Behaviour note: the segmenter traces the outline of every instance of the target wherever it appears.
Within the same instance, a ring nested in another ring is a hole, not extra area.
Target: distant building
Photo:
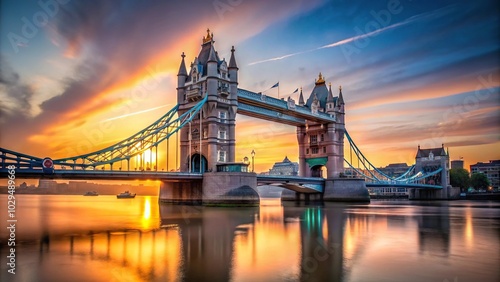
[[[485,163],[479,162],[470,166],[470,169],[471,173],[484,173],[487,177],[493,189],[499,189],[500,182],[499,178],[500,172],[500,160],[490,160],[489,163]]]
[[[464,161],[462,160],[452,160],[451,163],[451,169],[463,169],[464,167]]]
[[[408,188],[402,187],[369,187],[368,190],[372,196],[380,196],[399,197],[408,196]],[[390,177],[397,177],[402,175],[407,172],[410,167],[405,163],[395,163],[387,165],[378,169]],[[372,172],[375,173],[377,172]]]
[[[58,183],[55,181],[54,180],[40,179],[39,181],[38,188],[47,189],[55,189],[57,187]]]
[[[292,162],[287,158],[289,157],[285,157],[285,159],[281,162],[276,162],[273,166],[273,168],[269,170],[269,175],[288,175],[297,176],[298,174],[299,168],[299,164],[296,162]]]
[[[379,170],[391,177],[397,177],[407,172],[410,167],[405,163],[392,163],[394,164],[390,164],[385,167],[381,168],[379,168]]]

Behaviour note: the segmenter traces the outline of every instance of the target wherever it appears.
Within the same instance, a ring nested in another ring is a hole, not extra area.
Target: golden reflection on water
[[[471,248],[473,247],[474,240],[473,221],[472,212],[471,207],[467,207],[465,210],[465,233],[464,231],[466,247],[470,249]]]
[[[152,213],[151,200],[151,196],[145,196],[143,199],[143,205],[144,207],[142,213],[141,221],[141,225],[143,229],[148,229],[152,228],[153,224],[152,219]],[[156,210],[158,210],[157,207]]]
[[[134,199],[118,200],[114,197],[99,196],[95,198],[58,196],[21,197],[18,208],[19,218],[34,218],[19,222],[18,236],[24,240],[17,248],[19,275],[13,280],[4,280],[5,266],[0,274],[0,281],[71,281],[76,277],[82,281],[217,281],[373,281],[422,281],[451,279],[458,276],[460,281],[493,281],[498,275],[499,247],[498,209],[471,206],[449,208],[449,203],[417,206],[401,203],[397,207],[374,203],[362,206],[327,203],[323,205],[299,205],[282,203],[278,200],[262,200],[260,208],[221,208],[173,205],[159,205],[157,197],[138,196]],[[6,248],[0,248],[0,257],[7,257]],[[0,231],[0,238],[6,238],[6,231]]]
[[[278,277],[282,280],[287,277],[290,278],[295,278],[299,276],[300,256],[301,249],[300,228],[300,222],[290,219],[290,222],[286,222],[284,217],[283,208],[280,204],[279,200],[263,200],[259,210],[259,214],[255,221],[252,228],[249,229],[247,234],[237,234],[234,240],[234,266],[233,281],[269,281],[270,277]]]

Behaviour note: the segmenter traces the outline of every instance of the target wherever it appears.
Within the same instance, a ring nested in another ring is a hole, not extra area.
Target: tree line
[[[450,176],[450,182],[451,186],[456,187],[460,187],[461,192],[466,192],[470,186],[471,187],[477,190],[487,190],[490,185],[490,183],[486,175],[482,173],[474,173],[470,176],[468,171],[462,168],[453,168],[449,170]]]

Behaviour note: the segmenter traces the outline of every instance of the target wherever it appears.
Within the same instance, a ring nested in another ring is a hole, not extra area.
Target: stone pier
[[[441,189],[424,189],[412,188],[408,189],[409,196],[409,200],[456,200],[460,199],[460,187],[453,187],[449,185]]]
[[[370,202],[370,198],[368,189],[366,187],[364,179],[348,178],[329,178],[325,180],[325,186],[323,198],[324,201],[330,201],[353,202]]]
[[[340,178],[329,178],[325,180],[325,187],[323,193],[300,193],[285,189],[283,190],[281,199],[284,201],[314,201],[318,200],[327,201],[350,202],[369,202],[370,198],[369,193],[366,187],[364,179]]]
[[[259,196],[256,190],[257,184],[256,173],[238,172],[215,172],[213,173],[205,173],[203,176],[203,194],[202,201],[203,205],[230,206],[258,206],[260,202]]]
[[[183,204],[214,206],[258,206],[260,202],[258,194],[256,190],[257,184],[256,173],[240,172],[211,172],[203,174],[203,180],[193,180],[189,182],[174,182],[162,181],[159,193],[159,201],[164,203]]]

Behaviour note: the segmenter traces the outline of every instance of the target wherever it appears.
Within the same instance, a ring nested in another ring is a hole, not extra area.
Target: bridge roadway
[[[176,182],[177,181],[201,180],[203,178],[202,174],[196,173],[167,172],[149,171],[130,171],[88,170],[55,170],[53,174],[42,173],[44,172],[40,169],[17,169],[15,173],[16,178],[21,178],[36,179],[40,178],[47,179],[69,179],[76,180],[80,179],[91,180],[159,180]],[[7,169],[0,169],[0,178],[6,178],[8,175]]]
[[[288,101],[279,99],[262,94],[243,89],[238,88],[238,113],[244,115],[294,126],[301,126],[306,125],[306,121],[312,121],[321,123],[330,122],[335,122],[336,120],[335,116],[322,112],[311,113],[311,110],[303,106],[297,105],[294,103],[288,103]]]
[[[55,170],[53,174],[43,173],[42,169],[16,169],[15,173],[16,179],[52,179],[91,180],[158,180],[170,182],[184,182],[194,180],[203,180],[203,175],[199,173],[144,171],[121,171],[99,170]],[[272,175],[261,175],[257,174],[257,186],[268,185],[277,186],[302,193],[322,193],[325,185],[325,179],[321,178],[292,176]],[[398,187],[428,189],[442,189],[441,186],[421,184],[387,183],[371,183],[367,182],[365,187]],[[9,176],[8,169],[0,168],[0,178],[6,178]]]
[[[92,180],[158,180],[170,182],[184,182],[194,180],[203,180],[203,175],[199,173],[169,172],[147,171],[130,171],[88,170],[55,170],[53,174],[43,173],[42,169],[17,169],[15,173],[16,178],[20,179],[24,178],[29,179],[53,179]],[[312,178],[292,176],[257,175],[257,185],[269,185],[278,186],[302,193],[314,193],[323,192],[324,183],[324,179],[320,178]],[[8,169],[0,169],[0,178],[8,178]]]
[[[434,185],[423,184],[409,183],[373,183],[367,182],[365,183],[366,187],[392,187],[411,188],[430,189],[440,189],[444,188],[442,186]]]

